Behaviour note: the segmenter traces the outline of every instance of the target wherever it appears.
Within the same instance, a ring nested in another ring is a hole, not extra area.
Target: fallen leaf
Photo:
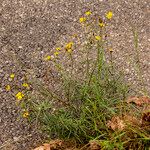
[[[100,144],[95,140],[93,140],[89,142],[90,146],[89,145],[89,150],[100,150]]]
[[[131,103],[132,102],[139,106],[142,106],[144,104],[150,104],[150,98],[145,96],[138,97],[134,96],[130,97],[126,100],[127,103]]]
[[[60,148],[62,145],[62,141],[57,139],[58,140],[54,140],[50,141],[50,143],[49,144],[51,149],[54,148],[52,149]]]
[[[142,118],[142,124],[150,124],[150,111],[148,112],[144,112]]]
[[[127,114],[123,116],[124,123],[132,125],[140,125],[141,123],[140,119],[137,118],[130,114]]]
[[[41,146],[34,149],[35,150],[45,150],[44,147],[45,146]]]
[[[60,150],[62,145],[62,141],[60,140],[53,140],[48,143],[45,143],[41,146],[34,149],[35,150]]]
[[[108,121],[107,126],[113,130],[115,131],[116,130],[120,130],[121,131],[125,128],[125,124],[123,120],[119,117],[118,116],[114,116],[113,118],[112,116],[112,119]]]
[[[44,150],[51,150],[50,144],[44,143],[46,144],[42,144],[44,145]]]

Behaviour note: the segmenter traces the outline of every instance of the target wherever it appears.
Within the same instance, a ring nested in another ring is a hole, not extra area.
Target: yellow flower
[[[113,15],[113,14],[110,10],[106,15],[107,20],[108,19],[111,19]]]
[[[82,17],[79,19],[80,23],[84,23],[86,20],[86,18],[84,17]]]
[[[45,57],[46,62],[47,61],[51,60],[51,56],[49,55]]]
[[[12,78],[12,80],[15,76],[16,75],[12,73],[11,75],[10,73],[10,78]]]
[[[11,88],[10,85],[6,85],[6,91],[10,91]]]
[[[25,111],[22,116],[24,117],[22,118],[27,118],[29,116],[29,112],[27,111]]]
[[[100,27],[104,27],[106,25],[102,22],[100,23],[99,24]]]
[[[101,37],[99,36],[95,36],[95,39],[99,41],[100,39],[101,41]]]
[[[55,57],[59,55],[59,52],[54,52],[54,55]]]
[[[85,11],[85,15],[89,16],[90,15],[93,13],[91,11],[87,11],[86,13]]]
[[[59,51],[62,49],[59,47],[57,47],[56,50]]]
[[[66,44],[65,49],[72,49],[73,43],[74,42],[68,42],[70,43]]]
[[[21,100],[24,96],[25,95],[21,92],[18,92],[16,95],[17,100]]]
[[[28,88],[29,88],[29,85],[27,83],[23,83],[22,86]]]

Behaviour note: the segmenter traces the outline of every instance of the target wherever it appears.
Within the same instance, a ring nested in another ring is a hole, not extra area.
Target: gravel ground
[[[19,117],[19,109],[16,105],[13,91],[7,92],[5,91],[5,87],[8,83],[13,86],[14,84],[21,85],[26,70],[32,71],[37,78],[42,79],[45,67],[42,58],[52,49],[63,41],[67,40],[68,35],[78,32],[79,26],[78,19],[85,11],[89,10],[101,16],[105,14],[109,10],[113,11],[114,15],[111,25],[108,28],[109,39],[110,43],[109,44],[114,50],[114,58],[120,70],[125,70],[127,79],[128,79],[136,91],[140,90],[142,86],[146,87],[149,94],[150,92],[150,49],[149,51],[150,43],[150,3],[146,0],[72,0],[0,0],[0,85],[1,83],[0,92],[0,149],[5,150],[29,150],[33,146],[39,143],[41,135],[31,126],[29,126],[25,120]],[[137,73],[135,71],[136,59],[135,61],[136,53],[134,46],[132,28],[137,30],[139,37],[139,45],[138,49],[140,56],[142,75],[144,81],[144,85],[139,84]],[[14,72],[15,76],[14,81],[9,81],[9,75]]]

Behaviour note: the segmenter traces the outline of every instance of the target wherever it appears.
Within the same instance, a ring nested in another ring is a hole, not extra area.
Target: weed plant
[[[86,13],[87,17],[81,17],[80,21],[85,32],[84,33],[85,37],[79,41],[84,44],[79,48],[74,46],[75,42],[69,42],[64,49],[66,51],[64,55],[68,61],[66,66],[62,63],[55,52],[55,58],[48,56],[46,58],[54,67],[58,75],[53,77],[59,83],[51,89],[47,86],[36,79],[32,83],[35,87],[38,97],[34,94],[28,94],[28,100],[25,105],[30,111],[30,120],[40,124],[41,129],[51,138],[70,139],[74,138],[77,142],[86,144],[91,140],[97,140],[101,147],[101,149],[108,150],[121,149],[133,149],[137,150],[148,149],[148,145],[150,140],[149,133],[144,129],[142,127],[129,125],[126,129],[119,131],[114,131],[106,125],[113,116],[122,116],[132,110],[138,114],[138,110],[132,106],[126,105],[125,100],[128,95],[129,88],[123,77],[115,67],[113,60],[113,50],[110,48],[106,48],[107,42],[105,38],[107,23],[111,18],[111,13],[106,15],[107,19],[103,20],[95,17],[93,23],[89,18],[90,13]],[[82,60],[76,59],[75,60],[74,53],[78,48],[81,54]],[[110,61],[107,60],[106,55],[106,49],[110,59]],[[98,27],[95,27],[97,22]],[[60,57],[64,57],[61,54]]]

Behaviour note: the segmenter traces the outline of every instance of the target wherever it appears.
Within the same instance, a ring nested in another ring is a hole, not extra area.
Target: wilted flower
[[[27,118],[29,116],[29,112],[27,111],[25,111],[22,116],[24,117],[22,118]]]
[[[10,91],[11,88],[10,85],[6,85],[6,91]]]
[[[111,48],[110,47],[109,52],[113,52],[113,49]]]

